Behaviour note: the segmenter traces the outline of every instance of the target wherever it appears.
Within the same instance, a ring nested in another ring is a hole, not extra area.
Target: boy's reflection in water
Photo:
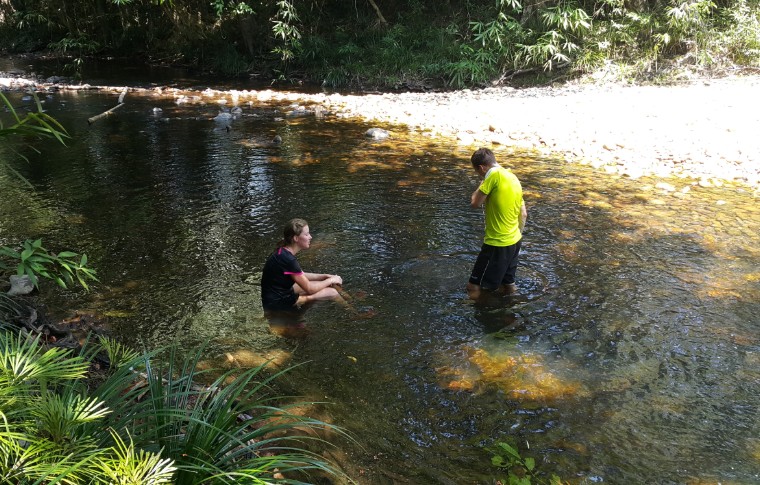
[[[525,323],[523,319],[515,310],[523,303],[527,301],[523,295],[506,295],[502,293],[490,291],[482,291],[472,302],[474,309],[473,316],[482,326],[485,333],[487,334],[524,329]]]

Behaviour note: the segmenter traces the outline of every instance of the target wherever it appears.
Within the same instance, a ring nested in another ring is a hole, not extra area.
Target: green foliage
[[[449,77],[450,66],[459,60],[459,47],[457,43],[458,27],[450,23],[442,28],[421,22],[408,25],[401,23],[382,29],[370,27],[359,33],[348,27],[338,26],[327,36],[305,36],[294,65],[309,72],[326,86],[337,87],[350,86],[368,88],[386,87],[397,88],[408,88],[423,87],[429,84],[440,84],[439,80]],[[468,66],[462,64],[461,70],[465,72]]]
[[[268,384],[279,375],[263,377],[263,366],[245,371],[237,376],[225,372],[206,387],[199,386],[195,369],[200,352],[176,365],[169,363],[176,357],[171,351],[166,362],[155,361],[155,353],[111,360],[111,367],[98,377],[98,387],[88,391],[88,373],[94,368],[90,359],[104,350],[98,343],[75,356],[71,350],[44,347],[38,340],[0,331],[0,481],[7,483],[135,484],[152,483],[196,484],[205,483],[291,483],[317,472],[333,475],[338,473],[317,454],[301,448],[305,442],[314,441],[324,446],[325,442],[313,437],[319,431],[340,431],[322,422],[288,413],[287,407],[276,407],[281,400],[270,392]]]
[[[0,258],[11,260],[16,267],[16,275],[27,275],[35,286],[39,287],[39,277],[51,279],[58,283],[62,288],[66,288],[76,280],[84,289],[89,289],[87,281],[97,281],[95,270],[87,267],[88,260],[86,254],[81,255],[68,251],[63,251],[57,254],[52,253],[43,247],[41,239],[33,240],[25,240],[20,251],[4,246],[0,246]],[[5,270],[11,269],[13,267],[0,259],[0,269]]]
[[[103,424],[110,412],[99,398],[84,396],[82,382],[86,375],[89,363],[68,349],[42,347],[39,340],[20,336],[7,332],[0,332],[0,418],[0,479],[5,483],[56,483],[109,483],[102,469],[126,468],[143,469],[147,467],[154,472],[148,478],[160,479],[173,470],[165,465],[157,467],[154,453],[125,457],[123,451],[123,441],[117,441],[114,447],[98,447],[97,438],[89,432]],[[114,437],[106,425],[99,432],[109,436],[109,440],[114,441]]]
[[[13,123],[6,127],[0,119],[0,142],[5,138],[15,137],[16,138],[22,137],[29,138],[52,138],[63,144],[68,135],[62,125],[44,111],[36,93],[32,93],[35,100],[36,112],[28,112],[23,118],[19,115],[6,96],[0,92],[0,102],[5,105],[12,118]],[[29,185],[27,181],[16,171],[9,165],[4,160],[0,159],[0,164],[2,164],[20,179]],[[22,154],[16,152],[20,158],[27,160]],[[27,145],[28,148],[35,150],[33,146]]]
[[[449,78],[448,83],[452,86],[458,88],[474,85],[482,84],[493,78],[496,72],[495,67],[498,59],[497,54],[491,51],[483,49],[476,50],[467,45],[460,46],[462,55],[460,59],[454,62],[449,63],[447,67]]]
[[[300,49],[301,39],[301,33],[298,28],[299,17],[293,2],[289,0],[278,0],[276,3],[277,7],[277,11],[272,21],[272,32],[275,38],[280,43],[273,50],[279,57],[284,64],[293,59],[296,50]]]
[[[143,449],[137,450],[127,432],[129,443],[125,443],[119,435],[112,431],[110,432],[114,442],[112,459],[106,460],[100,460],[94,463],[94,474],[99,482],[111,484],[126,485],[132,485],[172,483],[172,477],[177,470],[171,459],[162,459],[159,454],[150,453]]]
[[[68,137],[63,126],[52,117],[45,113],[39,100],[36,93],[32,92],[35,102],[36,112],[29,112],[23,118],[19,116],[17,112],[5,95],[0,92],[0,99],[12,116],[14,123],[6,128],[0,119],[0,139],[5,137],[18,135],[54,138],[64,145],[64,138]]]
[[[99,346],[106,352],[110,365],[115,368],[120,368],[126,365],[140,356],[138,352],[115,340],[100,336],[99,339]]]
[[[757,2],[752,2],[745,0],[737,0],[733,8],[723,10],[716,16],[715,21],[716,28],[707,36],[704,50],[708,53],[710,57],[703,56],[704,60],[710,65],[718,68],[739,66],[760,67],[760,9]]]
[[[64,251],[56,254],[50,252],[42,246],[42,241],[38,240],[25,240],[20,251],[4,246],[0,246],[0,270],[8,270],[15,266],[17,275],[28,275],[33,284],[38,287],[38,277],[48,278],[57,282],[61,287],[66,288],[76,280],[83,288],[88,289],[87,281],[97,281],[95,270],[87,267],[87,256],[68,251]],[[20,137],[52,138],[63,144],[67,135],[64,128],[53,118],[44,112],[37,96],[33,93],[36,104],[37,111],[28,113],[22,119],[6,97],[0,92],[0,100],[5,104],[15,122],[6,128],[0,121],[0,140],[9,137]],[[10,170],[21,180],[29,184],[18,172],[6,164],[6,167]],[[23,155],[18,155],[25,159]]]
[[[591,29],[590,18],[586,12],[572,4],[568,3],[559,6],[546,8],[541,13],[541,20],[545,30],[532,45],[519,45],[522,51],[517,57],[517,63],[525,67],[541,65],[544,70],[549,71],[558,66],[570,65],[574,56],[580,49],[578,42]]]
[[[211,5],[218,19],[224,19],[226,15],[237,16],[249,14],[253,14],[254,12],[253,8],[246,2],[241,2],[221,0],[212,0]]]
[[[661,2],[609,0],[557,0],[523,3],[518,0],[477,0],[443,3],[427,0],[378,5],[387,23],[381,21],[369,2],[295,2],[291,0],[226,0],[174,2],[140,2],[121,0],[67,2],[64,9],[54,2],[47,0],[38,2],[13,2],[3,17],[0,37],[19,47],[48,45],[61,54],[72,57],[71,67],[77,72],[86,56],[96,53],[109,55],[138,53],[208,69],[227,75],[236,75],[253,70],[282,79],[298,76],[332,86],[377,87],[406,87],[447,84],[454,87],[477,86],[505,80],[524,72],[544,72],[551,76],[600,70],[613,72],[614,76],[653,79],[673,71],[752,67],[760,65],[758,0],[665,0]]]
[[[548,481],[542,478],[538,473],[536,466],[535,459],[528,457],[522,457],[516,448],[504,442],[499,442],[491,449],[492,455],[491,462],[493,466],[507,473],[507,479],[501,482],[510,485],[563,485],[563,483],[557,475],[552,474]]]
[[[48,46],[52,51],[57,53],[64,57],[70,57],[73,59],[64,66],[64,71],[71,73],[77,78],[81,80],[81,73],[84,62],[84,56],[95,54],[101,47],[99,43],[91,39],[89,35],[85,34],[74,35],[70,34],[55,42],[50,43]]]
[[[654,4],[653,8],[634,8],[616,0],[607,0],[599,10],[594,13],[594,26],[587,36],[580,58],[584,63],[575,67],[589,70],[603,66],[616,65],[617,77],[651,80],[662,79],[669,75],[675,77],[680,72],[692,70],[696,71],[741,66],[757,66],[760,60],[758,20],[760,16],[759,3],[742,0],[731,1],[718,7],[712,0],[698,0],[686,2],[677,0]]]
[[[214,51],[215,55],[209,60],[208,65],[214,71],[226,76],[238,76],[247,71],[249,64],[245,57],[232,45],[228,43],[223,43]]]

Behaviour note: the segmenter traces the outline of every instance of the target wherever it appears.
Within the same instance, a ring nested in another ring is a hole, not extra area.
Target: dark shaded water
[[[760,483],[760,337],[760,218],[756,198],[732,188],[686,188],[688,181],[669,181],[680,190],[674,193],[654,187],[658,180],[620,180],[548,159],[500,155],[522,180],[530,215],[518,277],[521,296],[474,305],[462,291],[482,237],[483,215],[467,206],[476,181],[467,164],[470,151],[449,141],[399,134],[388,142],[371,142],[361,136],[369,126],[328,118],[286,116],[287,106],[248,104],[229,130],[210,119],[219,111],[215,105],[178,105],[170,99],[131,95],[119,113],[89,126],[85,119],[115,105],[114,95],[61,92],[45,100],[46,109],[71,131],[67,149],[49,144],[27,164],[16,159],[11,163],[36,187],[33,193],[5,174],[0,179],[0,245],[35,237],[88,253],[102,280],[89,294],[44,288],[53,313],[91,312],[107,319],[118,336],[136,345],[151,347],[176,342],[187,348],[205,342],[209,365],[255,365],[266,355],[282,365],[299,364],[282,385],[318,403],[308,412],[348,429],[356,444],[334,438],[339,447],[329,453],[360,483],[492,483],[496,476],[484,447],[500,440],[514,442],[525,455],[539,457],[539,468],[576,483]],[[312,249],[298,256],[306,270],[340,273],[357,309],[372,317],[363,319],[332,303],[309,308],[296,327],[271,327],[261,311],[258,282],[263,261],[278,239],[282,223],[295,215],[308,219],[314,239]],[[285,139],[281,147],[262,147],[277,132]]]

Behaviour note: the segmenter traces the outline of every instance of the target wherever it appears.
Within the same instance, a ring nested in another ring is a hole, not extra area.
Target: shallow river
[[[542,472],[555,473],[572,483],[656,484],[760,483],[760,216],[757,199],[736,188],[702,188],[684,180],[638,180],[617,179],[556,160],[496,153],[521,178],[530,215],[518,275],[520,295],[473,304],[462,291],[482,239],[483,214],[467,205],[477,181],[467,163],[472,147],[460,148],[450,140],[408,135],[399,128],[389,141],[374,142],[362,137],[369,125],[328,117],[288,116],[288,105],[241,103],[243,115],[228,124],[213,121],[218,104],[177,104],[172,98],[129,94],[125,107],[90,126],[86,119],[116,105],[115,95],[96,92],[59,92],[45,99],[45,106],[72,134],[66,148],[47,143],[39,155],[25,150],[31,163],[11,162],[34,186],[33,192],[5,173],[0,179],[0,244],[13,245],[29,237],[87,253],[102,280],[88,293],[43,287],[50,313],[64,319],[77,312],[104,318],[121,339],[148,348],[177,342],[186,349],[206,343],[206,365],[246,367],[271,357],[279,367],[302,364],[282,378],[283,390],[320,403],[306,412],[344,427],[356,442],[332,438],[338,447],[328,452],[357,483],[490,484],[497,477],[485,448],[500,440],[514,443],[523,455],[536,457]],[[258,282],[263,261],[279,239],[282,223],[294,216],[308,219],[314,238],[311,249],[298,256],[307,271],[339,273],[356,312],[331,303],[319,303],[293,321],[267,321],[261,309]],[[283,137],[282,146],[266,146],[275,133]],[[25,106],[20,94],[12,94],[13,105]]]

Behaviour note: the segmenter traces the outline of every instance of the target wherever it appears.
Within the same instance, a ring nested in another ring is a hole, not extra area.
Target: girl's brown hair
[[[283,232],[283,239],[278,243],[278,247],[286,246],[292,243],[294,238],[302,233],[304,227],[309,224],[303,219],[298,218],[294,218],[289,221],[284,227]]]

